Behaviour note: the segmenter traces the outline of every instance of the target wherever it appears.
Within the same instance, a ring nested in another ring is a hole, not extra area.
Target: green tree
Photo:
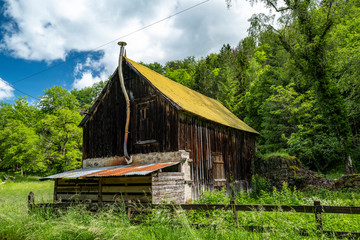
[[[40,117],[41,119],[41,114],[38,108],[37,109],[34,105],[30,105],[26,97],[19,96],[15,101],[14,105],[13,106],[13,112],[14,110],[13,118],[18,120],[28,126],[34,126],[38,121]]]
[[[14,116],[13,106],[12,105],[8,103],[0,102],[0,130],[2,130],[11,118],[12,120]]]
[[[160,63],[156,62],[147,64],[142,62],[139,63],[141,64],[156,72],[160,74],[165,74],[165,70],[164,65],[163,67]]]
[[[84,110],[88,109],[92,106],[93,100],[94,102],[106,85],[108,81],[101,81],[96,83],[95,83],[90,87],[86,87],[80,90],[76,89],[71,90],[71,94],[75,96],[79,103],[79,108],[83,109]]]
[[[35,129],[26,125],[22,121],[18,120],[11,119],[0,132],[0,160],[1,158],[0,167],[3,169],[12,169],[16,170],[20,169],[22,174],[25,171],[36,173],[41,172],[45,170],[45,166],[42,157],[41,150],[38,145],[40,140],[38,135],[36,134]]]
[[[355,148],[354,155],[354,161],[357,165],[358,169],[360,169],[360,91],[360,70],[358,66],[360,59],[360,1],[348,1],[347,3],[348,7],[346,12],[341,18],[337,19],[337,23],[332,30],[330,36],[329,41],[332,47],[328,53],[331,69],[337,81],[337,86],[345,100],[345,104],[354,138]]]
[[[181,84],[190,88],[194,88],[194,76],[196,64],[197,64],[194,57],[189,57],[182,60],[172,61],[167,62],[165,65],[164,70],[165,68],[164,76],[165,76]]]
[[[47,162],[47,165],[51,168],[51,172],[55,173],[80,167],[81,163],[81,157],[82,131],[78,126],[81,120],[81,116],[76,112],[66,109],[58,109],[52,114],[48,114],[41,120],[40,125],[42,139],[41,140],[41,145],[44,150],[44,156]]]
[[[39,108],[45,113],[53,113],[60,109],[64,109],[75,110],[79,109],[79,103],[75,96],[65,89],[60,86],[55,86],[44,91],[44,95],[39,98],[41,98],[38,104]]]
[[[262,0],[266,6],[274,10],[280,14],[278,24],[279,28],[275,28],[271,23],[273,19],[272,15],[259,14],[251,18],[251,27],[248,31],[255,36],[265,30],[273,33],[277,42],[289,53],[294,62],[296,67],[301,71],[307,84],[316,94],[316,103],[327,121],[327,123],[335,133],[343,147],[344,151],[348,156],[347,166],[350,172],[352,167],[351,154],[353,145],[351,132],[344,101],[336,87],[334,77],[331,73],[327,53],[329,45],[328,39],[329,33],[335,23],[339,13],[344,13],[343,6],[347,6],[345,2],[341,0],[333,0],[325,1],[320,4],[317,2],[308,0],[294,1],[282,1]]]

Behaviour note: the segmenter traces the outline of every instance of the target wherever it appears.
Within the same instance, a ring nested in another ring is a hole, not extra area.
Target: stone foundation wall
[[[296,173],[301,166],[300,162],[295,158],[286,159],[280,156],[274,156],[267,159],[259,158],[255,160],[255,164],[254,173],[262,177],[268,178],[273,186],[281,187],[283,182],[288,182]]]
[[[160,172],[152,175],[152,203],[156,203],[169,202],[179,204],[185,203],[185,188],[184,173],[178,172]]]
[[[186,162],[189,158],[189,153],[185,151],[182,150],[174,152],[156,152],[144,154],[138,154],[132,155],[132,161],[131,165],[141,165],[153,163],[177,162]],[[125,161],[124,157],[115,156],[115,157],[102,158],[86,159],[83,160],[83,168],[90,168],[110,166],[126,165],[126,161]]]

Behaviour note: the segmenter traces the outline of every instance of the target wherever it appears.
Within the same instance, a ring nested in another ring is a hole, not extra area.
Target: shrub
[[[309,137],[307,132],[303,128],[299,126],[299,131],[292,134],[288,140],[289,150],[288,148],[289,153],[296,156],[307,166],[318,171],[325,172],[335,168],[339,165],[339,162],[343,163],[345,159],[344,158],[344,152],[342,147],[340,143],[336,137],[332,135],[323,134],[319,134],[312,137]]]
[[[260,196],[262,192],[267,192],[271,191],[271,185],[268,179],[261,177],[257,174],[252,176],[251,186],[252,190],[251,192],[251,196],[255,197],[259,197]]]

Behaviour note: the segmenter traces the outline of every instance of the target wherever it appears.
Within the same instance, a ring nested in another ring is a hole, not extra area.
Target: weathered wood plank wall
[[[128,200],[146,202],[151,202],[151,176],[135,176],[133,177],[118,177],[100,178],[78,179],[56,179],[55,181],[54,202],[59,201],[65,202],[72,201],[90,200],[93,202],[111,202],[123,200],[128,202]]]
[[[203,120],[185,113],[180,114],[179,133],[179,139],[184,139],[179,141],[179,148],[191,152],[190,155],[193,160],[192,164],[191,175],[193,182],[193,198],[198,198],[200,193],[205,190],[212,190],[217,186],[222,186],[222,184],[218,185],[215,183],[222,183],[221,179],[215,179],[214,174],[218,176],[225,176],[226,181],[228,188],[231,181],[245,181],[250,182],[251,178],[251,166],[255,151],[255,145],[256,135],[249,133],[240,131],[222,126],[218,124],[210,122],[204,119]]]

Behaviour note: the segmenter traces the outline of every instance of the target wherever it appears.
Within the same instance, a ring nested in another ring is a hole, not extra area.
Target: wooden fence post
[[[230,203],[232,205],[234,217],[235,222],[237,226],[239,225],[238,214],[237,209],[236,211],[236,207],[235,205],[237,204],[237,200],[231,200]]]
[[[34,207],[34,193],[32,192],[30,192],[28,196],[28,209],[30,213],[31,211]]]
[[[322,209],[321,202],[319,200],[315,200],[314,202],[315,210],[315,217],[317,226],[317,230],[321,232],[322,234],[323,230],[322,213]]]
[[[128,219],[130,220],[131,219],[131,215],[132,209],[130,206],[131,202],[131,200],[128,200],[127,209]]]

